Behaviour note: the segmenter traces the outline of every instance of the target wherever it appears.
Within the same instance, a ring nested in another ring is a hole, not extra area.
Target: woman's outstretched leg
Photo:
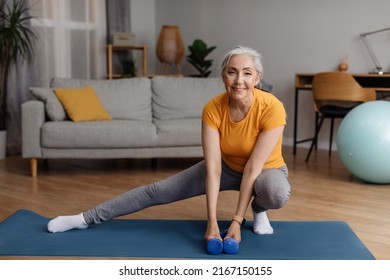
[[[54,233],[67,231],[73,229],[84,229],[88,227],[88,224],[86,223],[82,213],[81,213],[77,215],[65,216],[60,216],[50,221],[49,222],[47,226],[48,231]]]
[[[136,212],[151,206],[165,204],[204,194],[205,194],[205,183],[206,173],[204,161],[202,161],[197,164],[177,174],[162,180],[144,186],[138,187],[129,191],[78,215],[68,216],[60,216],[52,220],[48,224],[48,231],[53,233],[57,232],[61,232],[73,229],[82,229],[86,228],[91,224],[96,224],[121,216]]]

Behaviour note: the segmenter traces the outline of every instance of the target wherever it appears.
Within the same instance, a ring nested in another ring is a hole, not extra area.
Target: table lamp
[[[390,26],[389,28],[385,28],[378,30],[370,32],[360,34],[361,39],[362,37],[363,42],[369,53],[369,54],[375,65],[375,68],[373,73],[378,74],[384,74],[383,69],[380,65],[376,56],[372,48],[367,39],[367,36],[372,34],[379,33],[385,31],[390,30]]]

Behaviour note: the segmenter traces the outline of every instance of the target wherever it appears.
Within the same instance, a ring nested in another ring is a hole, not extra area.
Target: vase
[[[338,70],[341,72],[347,72],[348,68],[348,56],[346,56],[341,62],[338,66]]]
[[[341,72],[347,72],[348,68],[348,64],[346,63],[340,63],[338,66],[338,70]]]
[[[172,25],[164,25],[161,29],[158,39],[156,49],[157,56],[160,61],[164,64],[164,72],[167,73],[169,65],[175,65],[177,74],[180,74],[180,69],[179,64],[184,55],[184,43],[180,33],[179,27]]]

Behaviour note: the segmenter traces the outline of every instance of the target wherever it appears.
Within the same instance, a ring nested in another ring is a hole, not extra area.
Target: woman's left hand
[[[241,241],[241,228],[240,224],[233,220],[229,228],[225,238],[223,239],[226,240],[228,238],[234,238],[239,244]]]

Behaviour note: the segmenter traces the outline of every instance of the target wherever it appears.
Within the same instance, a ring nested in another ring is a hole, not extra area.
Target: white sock
[[[49,222],[47,226],[48,231],[54,233],[67,231],[73,229],[84,229],[88,227],[88,225],[85,221],[82,213],[81,213],[77,215],[67,216],[60,216],[50,221]]]
[[[263,212],[257,213],[252,210],[254,220],[253,225],[253,231],[257,234],[273,234],[273,229],[268,219],[267,215],[265,211]]]

